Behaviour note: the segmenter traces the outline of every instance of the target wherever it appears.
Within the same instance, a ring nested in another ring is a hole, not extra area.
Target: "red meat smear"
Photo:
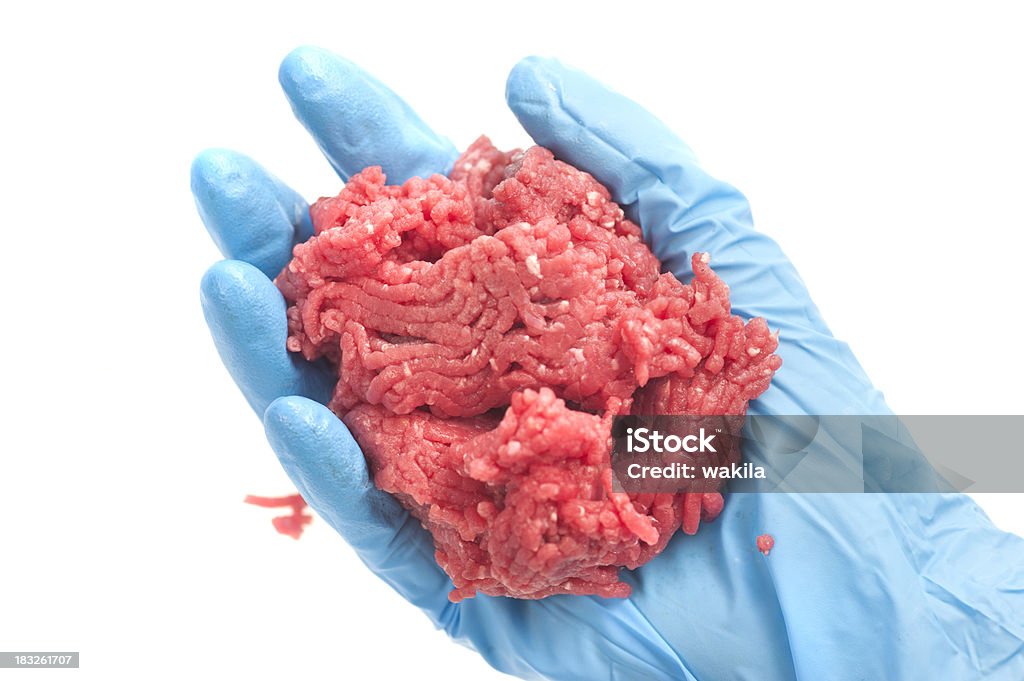
[[[681,494],[625,494],[611,489],[611,417],[626,414],[745,414],[747,403],[766,389],[781,360],[773,354],[778,342],[762,318],[746,323],[730,313],[728,287],[711,271],[707,254],[692,254],[693,279],[688,285],[667,274],[607,190],[591,176],[557,160],[544,147],[505,153],[481,137],[458,159],[449,177],[438,175],[389,187],[379,166],[354,175],[338,196],[319,200],[311,209],[316,236],[294,248],[293,259],[275,281],[288,302],[288,348],[311,360],[326,358],[339,375],[330,408],[345,421],[362,447],[378,487],[391,493],[433,534],[437,560],[454,582],[453,602],[481,593],[534,599],[560,593],[626,597],[631,589],[618,578],[619,567],[636,568],[659,553],[680,526],[689,535],[721,512],[723,500],[717,492]]]
[[[244,503],[267,508],[280,508],[287,507],[291,508],[291,514],[273,518],[272,523],[277,531],[294,539],[299,539],[306,525],[312,522],[312,515],[303,512],[308,506],[299,493],[282,497],[264,497],[251,495],[245,496]]]
[[[768,555],[774,546],[775,541],[773,536],[769,534],[764,534],[756,537],[756,544],[759,551],[766,556]]]

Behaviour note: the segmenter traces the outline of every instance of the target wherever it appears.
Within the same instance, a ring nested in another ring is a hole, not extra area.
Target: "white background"
[[[533,53],[559,56],[641,101],[685,137],[711,171],[746,191],[760,229],[776,237],[797,265],[835,334],[847,340],[897,413],[996,414],[1024,412],[1020,301],[1024,159],[1021,20],[1011,3],[845,4],[716,3],[714,8],[671,10],[642,2],[607,5],[548,2],[450,7],[283,3],[277,6],[168,3],[161,9],[88,3],[7,7],[0,32],[3,225],[0,480],[0,650],[81,650],[83,669],[32,673],[63,678],[298,678],[475,679],[497,678],[475,655],[452,644],[371,575],[325,525],[317,521],[300,543],[274,534],[266,512],[241,505],[243,494],[290,492],[258,424],[221,365],[201,318],[197,282],[218,256],[194,211],[188,187],[189,161],[204,146],[224,146],[248,152],[309,198],[338,191],[339,183],[293,116],[275,80],[278,62],[294,45],[315,43],[345,54],[390,84],[460,147],[485,131],[502,147],[528,143],[503,103],[504,76],[520,57]],[[998,525],[1024,533],[1021,495],[986,495],[980,500]]]

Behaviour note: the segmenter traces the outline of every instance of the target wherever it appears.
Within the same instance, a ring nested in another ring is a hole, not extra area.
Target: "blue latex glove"
[[[481,596],[454,605],[446,600],[451,583],[434,561],[431,538],[390,496],[377,490],[368,479],[362,455],[344,425],[323,406],[333,381],[324,368],[286,353],[285,304],[270,279],[288,261],[291,246],[310,235],[305,202],[245,156],[217,150],[201,153],[192,167],[192,186],[205,224],[228,259],[213,266],[202,280],[202,304],[221,357],[255,411],[263,416],[268,438],[303,497],[350,543],[369,567],[453,637],[476,650],[496,668],[528,679],[748,679],[762,681],[797,679],[1024,679],[1024,540],[996,529],[976,505],[962,494],[730,494],[722,516],[692,537],[678,535],[659,558],[624,577],[634,588],[626,601],[564,595],[533,602]],[[738,191],[701,171],[688,147],[648,112],[585,75],[551,60],[529,58],[516,65],[507,84],[507,102],[535,141],[598,178],[643,227],[648,242],[664,264],[685,281],[691,251],[709,251],[718,274],[731,286],[734,312],[747,317],[762,316],[781,331],[779,352],[785,362],[767,393],[750,405],[752,414],[886,414],[889,410],[845,344],[833,338],[791,264],[772,240],[753,230],[748,203]],[[391,182],[447,170],[457,154],[450,143],[432,133],[397,96],[352,64],[320,49],[300,48],[285,58],[279,77],[294,109],[343,180],[369,164],[382,164]],[[768,530],[777,543],[768,559],[758,553],[753,539]]]

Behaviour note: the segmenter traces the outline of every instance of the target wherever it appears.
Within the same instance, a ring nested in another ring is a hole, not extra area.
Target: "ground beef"
[[[414,178],[399,186],[387,186],[381,169],[373,166],[352,177],[338,196],[319,200],[311,209],[316,236],[294,248],[294,258],[276,280],[288,303],[288,348],[311,360],[325,358],[339,375],[330,407],[344,420],[363,449],[377,485],[396,496],[434,536],[437,560],[454,582],[453,602],[481,593],[534,599],[560,593],[627,596],[630,587],[618,579],[619,567],[636,568],[659,553],[680,526],[691,534],[723,509],[720,494],[626,494],[612,491],[610,461],[612,416],[626,414],[744,414],[748,401],[764,391],[782,360],[773,354],[778,342],[762,318],[746,322],[730,314],[728,287],[711,271],[707,254],[692,255],[693,280],[685,285],[661,268],[634,225],[595,178],[559,161],[545,148],[501,153],[482,137],[457,160],[449,177]]]

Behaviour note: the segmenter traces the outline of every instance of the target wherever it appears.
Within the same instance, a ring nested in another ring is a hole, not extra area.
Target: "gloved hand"
[[[624,578],[634,587],[631,599],[561,596],[534,601],[478,596],[455,605],[446,600],[451,583],[434,561],[431,537],[390,497],[369,481],[361,452],[343,424],[323,406],[333,382],[327,370],[286,352],[285,304],[270,280],[290,258],[291,245],[310,236],[307,206],[297,195],[247,157],[215,149],[200,154],[192,167],[192,186],[203,220],[227,259],[213,266],[202,280],[202,304],[221,357],[255,411],[262,415],[269,440],[302,495],[355,549],[365,564],[455,638],[480,652],[495,668],[526,678],[596,679],[1009,679],[1024,679],[1024,540],[996,529],[970,499],[956,494],[731,494],[722,515],[693,537],[677,535],[662,555]],[[647,111],[579,72],[548,59],[528,58],[514,67],[507,84],[507,102],[532,138],[566,161],[595,175],[640,225],[660,261],[684,280],[689,277],[689,252],[710,251],[716,271],[730,286],[734,312],[746,317],[761,316],[781,331],[779,353],[785,362],[768,391],[750,405],[750,414],[886,414],[889,410],[845,344],[833,338],[791,264],[772,240],[754,230],[747,202],[737,190],[704,174],[689,148]],[[450,143],[432,133],[395,94],[352,64],[320,49],[300,48],[285,58],[279,77],[297,115],[343,179],[371,164],[382,165],[391,183],[448,169],[457,153]],[[758,554],[754,538],[768,530],[777,541],[768,559]]]

